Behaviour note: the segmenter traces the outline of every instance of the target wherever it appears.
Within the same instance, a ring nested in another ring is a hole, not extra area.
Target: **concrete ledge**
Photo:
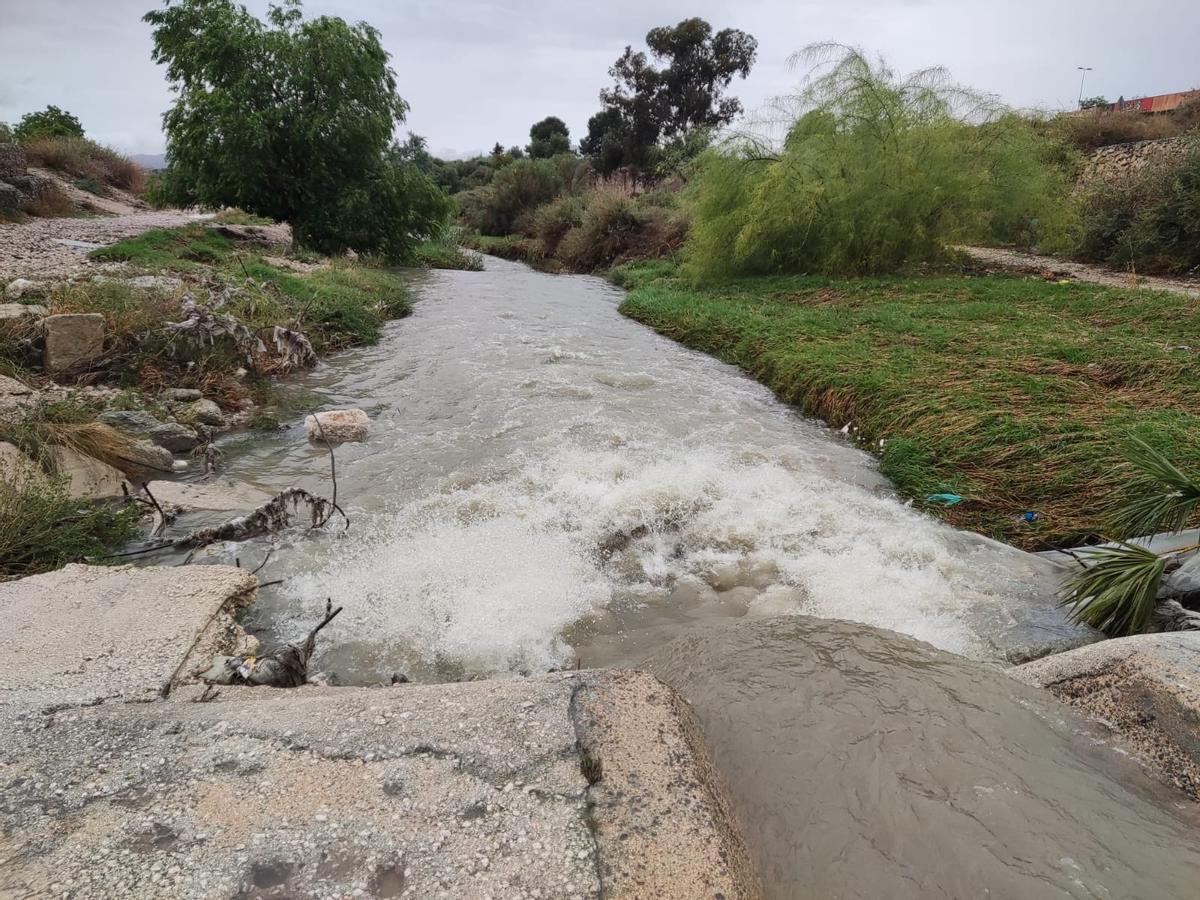
[[[0,584],[0,614],[6,626],[0,630],[0,706],[40,707],[89,704],[109,700],[148,700],[186,680],[191,669],[205,669],[215,654],[235,647],[246,637],[233,620],[238,609],[254,600],[258,579],[242,570],[225,566],[190,566],[185,573],[174,567],[114,567],[70,565],[61,570]]]
[[[1182,632],[1144,635],[1105,641],[1008,669],[1015,678],[1049,690],[1064,701],[1088,712],[1125,737],[1143,761],[1195,798],[1200,799],[1200,632]]]
[[[625,672],[581,672],[518,680],[368,688],[224,688],[215,700],[201,703],[198,686],[182,686],[166,701],[25,712],[0,723],[0,830],[0,896],[137,897],[445,897],[450,898],[757,897],[739,840],[682,700],[650,676]]]

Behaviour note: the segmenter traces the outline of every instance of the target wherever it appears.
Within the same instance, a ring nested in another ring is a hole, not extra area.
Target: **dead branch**
[[[300,488],[289,488],[248,514],[236,517],[218,526],[200,529],[171,542],[173,549],[195,549],[221,541],[241,541],[282,530],[290,523],[293,514],[304,504],[308,507],[312,529],[323,526],[335,512],[341,515],[348,529],[350,521],[343,510],[333,501],[320,497]]]
[[[1183,631],[1200,630],[1200,612],[1185,608],[1178,600],[1172,599],[1158,601],[1153,616],[1153,624],[1158,631]]]
[[[303,333],[278,325],[273,328],[273,339],[278,353],[282,359],[284,367],[288,369],[295,367],[311,368],[317,364],[318,358],[309,340]]]
[[[326,436],[319,416],[314,416],[313,420],[317,426],[320,435],[330,454],[330,462],[332,490],[331,507],[329,514],[323,522],[312,527],[321,527],[326,524],[334,509],[341,511],[337,504],[337,487],[335,453],[333,445]],[[346,519],[346,527],[349,528],[349,520],[343,511],[342,516]]]

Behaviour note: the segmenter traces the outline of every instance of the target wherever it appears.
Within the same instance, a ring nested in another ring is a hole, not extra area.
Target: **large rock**
[[[3,181],[0,181],[0,211],[13,211],[18,209],[24,200],[24,197],[19,189]]]
[[[319,412],[306,417],[305,424],[309,440],[318,443],[360,442],[366,440],[370,427],[370,423],[366,413],[360,409],[345,409]]]
[[[1162,770],[1172,781],[1195,796],[1200,796],[1200,632],[1175,632],[1142,635],[1105,641],[1008,669],[1009,673],[1020,680],[1047,689],[1065,701],[1090,713],[1124,736],[1151,766]]]
[[[149,440],[144,439],[136,441],[122,453],[121,468],[128,473],[141,479],[152,474],[170,474],[173,470],[174,458],[170,451]]]
[[[34,393],[33,389],[19,381],[8,376],[0,375],[0,403],[5,398],[13,398],[30,397]]]
[[[28,163],[26,155],[18,144],[11,142],[0,142],[0,179],[7,179],[13,176],[18,176],[25,173]]]
[[[4,294],[7,299],[15,301],[34,296],[42,296],[46,290],[42,284],[25,278],[17,278],[7,284]]]
[[[195,703],[199,688],[178,688],[167,701],[64,710],[0,734],[0,826],[7,837],[5,883],[19,896],[166,898],[196,897],[553,898],[648,900],[747,899],[759,896],[735,832],[683,704],[669,690],[640,672],[580,672],[525,679],[385,688],[223,688],[212,702]],[[66,662],[52,645],[40,673]],[[576,731],[595,711],[604,721]],[[110,667],[141,659],[122,655]]]
[[[47,315],[48,311],[46,307],[34,304],[12,303],[2,303],[0,307],[0,321],[32,322]]]
[[[56,471],[67,478],[69,494],[76,499],[94,500],[114,498],[123,496],[122,486],[125,481],[125,476],[121,471],[103,462],[82,454],[70,448],[61,446],[54,446],[48,449],[50,457]]]
[[[34,174],[21,174],[7,177],[5,181],[22,193],[25,199],[31,201],[39,199],[50,189],[52,182],[48,178]]]
[[[162,422],[148,413],[138,410],[113,410],[103,412],[97,416],[97,420],[114,428],[128,435],[145,438],[173,453],[184,453],[194,449],[201,441],[193,428],[176,422]]]
[[[54,314],[43,319],[45,333],[45,346],[44,365],[48,372],[55,373],[64,373],[87,368],[97,361],[103,354],[104,336],[104,316],[98,313]]]
[[[219,406],[212,400],[202,399],[190,403],[176,412],[176,417],[184,422],[214,426],[220,426],[224,424],[225,418]]]
[[[31,484],[41,484],[47,481],[46,475],[36,463],[25,455],[15,446],[10,443],[0,441],[0,481],[19,489]]]

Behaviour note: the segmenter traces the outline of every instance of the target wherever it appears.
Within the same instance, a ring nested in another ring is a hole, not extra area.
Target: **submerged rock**
[[[251,510],[268,501],[271,496],[251,486],[232,482],[216,483],[192,483],[165,481],[152,481],[146,487],[160,503],[184,510],[229,511]]]
[[[322,443],[327,440],[331,443],[352,442],[363,442],[368,436],[370,424],[367,414],[362,409],[351,409],[323,411],[306,417],[305,422],[308,439],[316,443]]]

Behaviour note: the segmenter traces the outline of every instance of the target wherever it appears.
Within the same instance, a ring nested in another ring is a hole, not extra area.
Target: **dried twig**
[[[313,527],[320,527],[326,524],[334,509],[341,511],[337,504],[337,490],[336,465],[334,448],[325,433],[319,416],[314,416],[313,420],[317,426],[320,436],[330,453],[330,469],[332,488],[331,510],[325,520]],[[348,518],[343,511],[342,516],[346,519],[346,527],[348,528],[350,523]]]

